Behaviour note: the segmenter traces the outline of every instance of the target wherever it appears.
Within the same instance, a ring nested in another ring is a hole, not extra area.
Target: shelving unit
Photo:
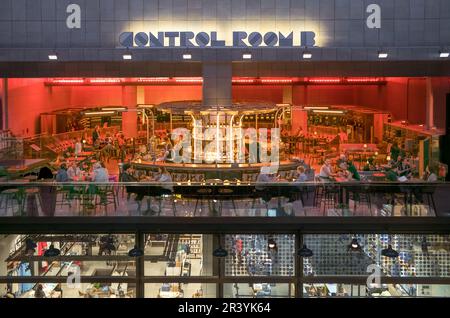
[[[190,235],[180,235],[179,242],[179,244],[185,244],[189,246],[190,248],[190,253],[187,258],[196,259],[201,259],[202,257],[202,235],[198,235],[192,234]]]

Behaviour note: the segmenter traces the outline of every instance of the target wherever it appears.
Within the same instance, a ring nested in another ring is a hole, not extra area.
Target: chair
[[[97,204],[104,207],[106,216],[107,214],[107,206],[111,204],[115,204],[114,205],[115,210],[117,210],[118,202],[116,195],[116,191],[115,191],[113,186],[112,185],[102,186],[104,185],[100,186],[97,186],[96,197],[95,205],[96,204]]]
[[[369,190],[364,187],[363,188],[351,187],[349,189],[348,187],[349,195],[349,199],[352,199],[354,202],[354,209],[355,213],[358,205],[366,204],[369,210],[370,214],[372,214],[371,205],[371,198]]]
[[[40,194],[40,192],[38,188],[27,188],[29,189],[25,189],[24,196],[22,203],[22,206],[21,211],[25,211],[25,205],[29,202],[33,204],[36,204],[36,212],[40,213],[38,212],[40,208],[41,212],[42,210],[42,198]],[[31,208],[34,209],[34,206]]]
[[[14,210],[14,206],[17,206],[18,208],[16,212],[21,212],[22,203],[21,202],[23,199],[19,189],[9,189],[2,191],[0,194],[0,210],[3,206],[3,203],[5,203],[5,214],[7,217],[8,213],[8,209],[11,209],[11,215],[15,214]]]

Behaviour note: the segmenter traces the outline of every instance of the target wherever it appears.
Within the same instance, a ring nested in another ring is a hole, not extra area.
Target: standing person
[[[100,129],[98,125],[94,128],[93,134],[92,132],[92,137],[93,145],[95,146],[97,142],[100,137]]]
[[[42,284],[38,284],[35,291],[34,296],[36,298],[46,298],[45,291],[44,293]]]
[[[77,138],[77,140],[75,144],[75,157],[79,157],[78,156],[82,151],[83,146],[80,138]]]

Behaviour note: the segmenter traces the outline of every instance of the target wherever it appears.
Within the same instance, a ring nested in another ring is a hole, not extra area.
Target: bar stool
[[[19,192],[19,189],[9,189],[2,191],[0,194],[0,209],[2,208],[4,201],[5,203],[5,216],[8,216],[8,210],[10,207],[11,211],[11,216],[15,215],[14,210],[14,206],[17,205],[18,209],[16,213],[21,211],[21,196]]]
[[[25,189],[24,198],[23,198],[21,211],[25,213],[25,207],[29,202],[36,205],[36,211],[39,215],[39,208],[41,212],[42,210],[42,198],[40,194],[40,190],[37,188],[27,188],[29,189]],[[34,205],[33,204],[32,209],[34,209]]]
[[[105,211],[105,215],[107,215],[108,211],[107,210],[108,205],[113,204],[116,211],[117,209],[117,202],[116,193],[113,186],[97,186],[96,197],[95,205],[99,205],[104,207]]]

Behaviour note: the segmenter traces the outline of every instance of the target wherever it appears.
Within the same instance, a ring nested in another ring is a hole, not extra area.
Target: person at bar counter
[[[147,186],[126,185],[125,187],[128,194],[132,194],[132,193],[136,194],[135,201],[137,202],[138,206],[138,211],[141,211],[141,208],[143,197],[149,194],[147,190],[148,190]],[[130,164],[127,163],[123,165],[123,172],[120,177],[121,182],[130,183],[140,182],[139,181],[134,175],[134,170]],[[149,208],[150,206],[150,199],[148,205]]]
[[[272,194],[270,188],[270,186],[274,183],[278,181],[277,177],[276,176],[276,170],[271,167],[261,167],[261,169],[256,181],[256,185],[255,187],[256,191],[260,196],[265,203],[269,202],[272,198]]]
[[[158,167],[158,171],[155,177],[150,179],[150,181],[157,182],[158,184],[157,186],[153,186],[149,191],[148,209],[147,209],[146,213],[149,213],[153,215],[159,213],[151,208],[151,197],[161,197],[165,195],[170,195],[173,191],[173,182],[172,178],[170,174],[165,167]]]

